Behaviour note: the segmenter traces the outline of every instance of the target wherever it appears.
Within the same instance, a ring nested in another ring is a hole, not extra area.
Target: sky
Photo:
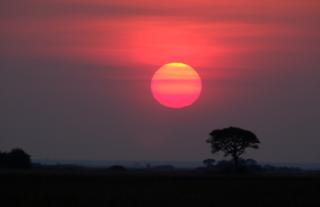
[[[319,134],[320,106],[320,0],[236,0],[232,1],[218,0],[163,0],[159,1],[139,0],[27,0],[0,1],[0,151],[20,147],[31,154],[33,159],[98,160],[157,160],[180,161],[202,160],[211,156],[209,144],[205,142],[212,130],[233,126],[250,130],[256,134],[261,141],[260,150],[248,150],[245,156],[261,161],[315,163],[320,161],[320,138]],[[202,92],[199,98],[192,106],[181,109],[170,109],[159,104],[153,97],[150,90],[150,82],[153,75],[161,66],[170,62],[183,62],[193,67],[202,79]]]

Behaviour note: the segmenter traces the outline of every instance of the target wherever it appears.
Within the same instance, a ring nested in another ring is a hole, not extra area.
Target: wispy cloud
[[[0,54],[24,56],[32,55],[49,56],[58,56],[76,58],[88,58],[108,64],[126,61],[134,61],[141,62],[144,56],[147,62],[163,62],[175,59],[198,59],[194,62],[205,62],[227,52],[246,53],[252,53],[263,50],[296,49],[307,47],[311,50],[317,45],[308,43],[305,39],[315,39],[320,33],[320,28],[316,26],[320,19],[318,13],[320,6],[319,1],[285,0],[280,2],[275,0],[253,1],[249,0],[225,1],[193,0],[183,1],[175,0],[171,1],[165,0],[158,2],[143,0],[104,1],[100,0],[89,1],[85,0],[74,0],[70,1],[54,0],[45,1],[35,0],[24,1],[20,0],[13,0],[1,3],[0,22],[3,29],[0,33],[1,48]],[[158,56],[159,61],[155,60],[155,56]]]

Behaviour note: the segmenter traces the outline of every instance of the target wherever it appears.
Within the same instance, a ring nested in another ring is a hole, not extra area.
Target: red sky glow
[[[319,139],[314,138],[318,131],[320,74],[319,70],[320,42],[320,0],[237,0],[230,1],[214,0],[163,0],[159,1],[141,0],[46,0],[11,0],[0,2],[0,94],[3,100],[0,104],[0,138],[0,145],[9,148],[22,146],[36,158],[105,159],[141,159],[148,158],[157,160],[201,160],[210,156],[210,151],[205,142],[207,134],[215,128],[227,127],[233,125],[255,131],[264,145],[256,155],[257,159],[287,161],[319,161]],[[156,96],[150,89],[151,79],[160,67],[170,62],[180,62],[191,65],[202,80],[184,80],[183,84],[170,83],[166,80],[156,80],[157,84],[153,84]],[[195,104],[180,110],[172,110],[159,105],[155,99],[165,99],[169,105],[179,106],[196,100]],[[289,142],[292,147],[285,152],[282,150]],[[69,153],[75,142],[78,146],[73,153]],[[181,99],[171,98],[173,94]],[[308,153],[301,149],[308,149]]]

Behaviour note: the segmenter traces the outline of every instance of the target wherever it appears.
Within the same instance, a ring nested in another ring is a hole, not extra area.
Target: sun
[[[156,71],[152,78],[151,83],[151,91],[155,99],[162,105],[166,107],[178,109],[190,106],[198,99],[201,93],[202,88],[202,84],[201,79],[198,73],[190,66],[186,64],[182,63],[169,63],[164,65]]]

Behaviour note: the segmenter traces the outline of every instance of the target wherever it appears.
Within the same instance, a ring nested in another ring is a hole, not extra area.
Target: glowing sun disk
[[[151,90],[154,97],[158,102],[164,106],[171,108],[181,108],[192,105],[196,101],[200,95],[202,88],[201,78],[195,70],[190,66],[183,63],[170,63],[164,65],[159,69],[155,73],[152,78],[151,85]]]

